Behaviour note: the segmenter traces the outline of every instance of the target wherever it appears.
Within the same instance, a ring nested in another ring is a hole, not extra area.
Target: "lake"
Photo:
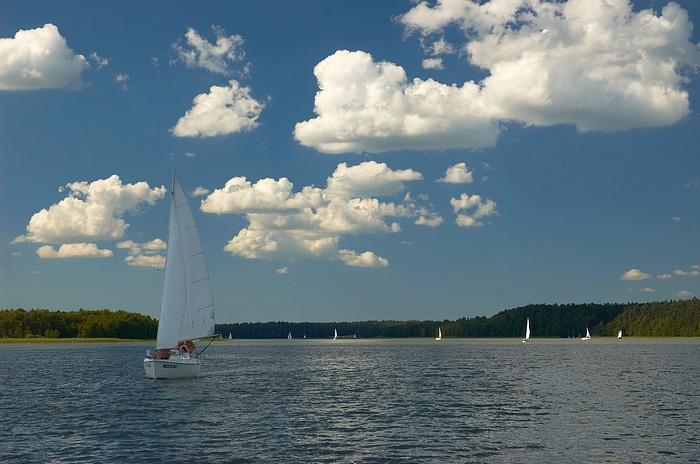
[[[697,462],[700,457],[700,339],[629,339],[537,340],[525,345],[518,340],[426,339],[358,340],[254,340],[215,343],[204,355],[202,378],[159,382],[144,378],[142,360],[147,344],[0,345],[2,360],[0,416],[6,429],[0,434],[0,462],[241,462],[305,463],[310,462],[405,463],[440,462]]]

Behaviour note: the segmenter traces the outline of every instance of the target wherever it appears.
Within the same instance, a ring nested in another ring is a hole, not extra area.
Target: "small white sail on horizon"
[[[623,333],[622,329],[620,329],[617,336],[618,339],[622,339],[623,337]]]
[[[194,340],[213,336],[215,328],[215,313],[210,279],[193,216],[184,192],[173,172],[169,218],[168,241],[160,315],[158,326],[155,355],[144,358],[144,367],[146,375],[151,378],[194,377],[198,375],[201,364],[194,351]]]
[[[588,327],[586,327],[586,336],[580,339],[586,341],[591,339],[591,336]]]
[[[441,327],[439,327],[438,330],[438,336],[434,339],[437,341],[443,340],[442,339],[442,334]]]
[[[290,330],[288,333],[288,335],[287,339],[290,340],[293,338]]]
[[[333,340],[336,340],[338,338],[338,334],[337,329],[334,329],[334,335]]]
[[[529,342],[530,337],[531,333],[530,328],[529,319],[528,317],[526,321],[526,325],[525,338],[522,340],[524,344],[525,343]]]
[[[230,331],[228,339],[231,340],[232,340],[232,334]]]

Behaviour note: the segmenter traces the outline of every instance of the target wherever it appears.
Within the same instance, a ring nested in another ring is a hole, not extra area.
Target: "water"
[[[700,340],[536,340],[524,346],[519,340],[445,340],[439,343],[432,340],[345,340],[237,341],[216,346],[207,351],[202,378],[156,382],[143,378],[142,358],[145,344],[0,346],[2,360],[0,415],[4,429],[0,434],[0,462],[283,462],[287,463],[332,462],[401,463],[438,462],[697,462],[700,458]]]

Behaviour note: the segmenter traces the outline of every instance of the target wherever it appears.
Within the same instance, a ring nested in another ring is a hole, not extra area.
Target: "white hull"
[[[173,357],[167,360],[144,358],[144,366],[145,376],[152,379],[166,379],[189,378],[197,377],[200,373],[201,363],[200,359],[188,358],[181,358]]]
[[[443,339],[440,337],[435,338],[436,341],[440,341]]]
[[[529,343],[529,340],[528,339],[524,339],[523,338],[522,343]]]
[[[592,340],[591,339],[591,337],[583,337],[579,340],[584,341]]]

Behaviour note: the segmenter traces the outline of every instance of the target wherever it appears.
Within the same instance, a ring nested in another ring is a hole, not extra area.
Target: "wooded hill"
[[[294,338],[331,338],[335,328],[341,337],[434,337],[440,326],[445,337],[523,337],[525,321],[529,317],[533,337],[575,337],[584,334],[587,326],[594,336],[614,336],[621,328],[626,336],[700,336],[700,300],[694,298],[689,300],[667,301],[650,303],[604,304],[534,304],[502,311],[490,317],[463,318],[456,320],[430,321],[397,321],[393,320],[349,322],[305,322],[301,323],[271,322],[216,324],[216,332],[227,338],[230,332],[234,338],[286,338],[290,330]],[[0,337],[22,338],[40,336],[54,338],[76,337],[81,338],[106,337],[115,338],[154,339],[157,333],[157,321],[151,317],[126,311],[94,310],[62,311],[10,309],[0,311]]]

